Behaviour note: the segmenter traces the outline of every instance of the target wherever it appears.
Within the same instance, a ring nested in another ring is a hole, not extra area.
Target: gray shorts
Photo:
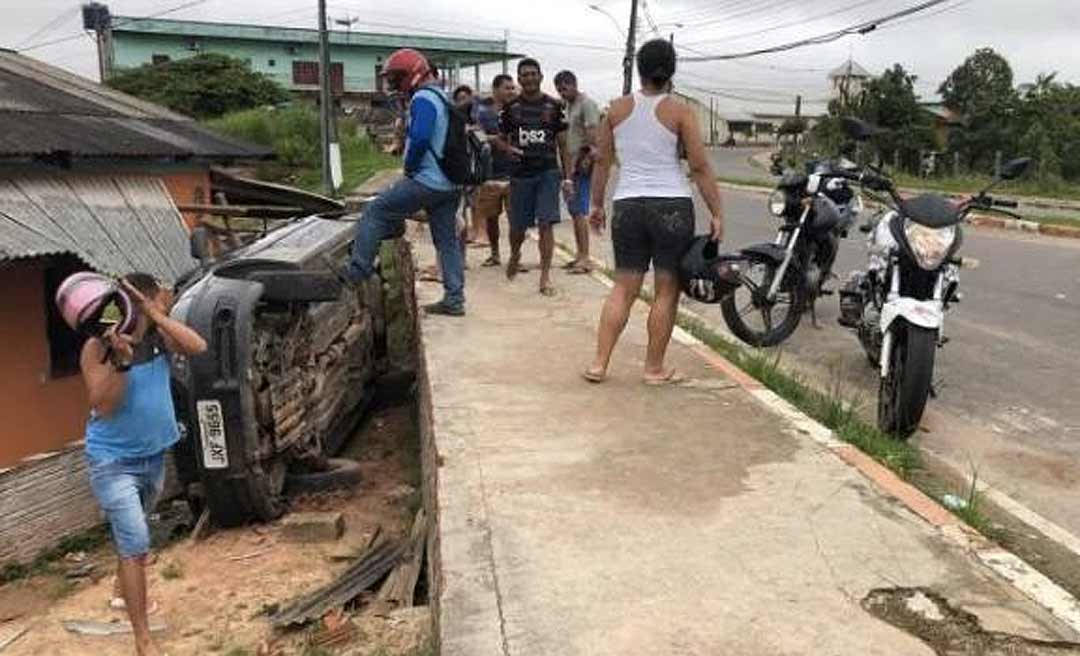
[[[612,231],[616,270],[646,273],[651,265],[657,269],[675,273],[679,271],[681,261],[694,239],[695,221],[692,198],[670,198],[634,197],[615,201]]]

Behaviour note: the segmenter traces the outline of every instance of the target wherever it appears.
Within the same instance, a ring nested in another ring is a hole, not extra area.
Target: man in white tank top
[[[615,286],[607,299],[601,315],[595,360],[582,374],[588,381],[598,383],[606,380],[611,356],[650,266],[655,269],[654,298],[648,322],[649,337],[643,382],[654,386],[678,382],[681,376],[663,363],[673,329],[680,292],[679,266],[696,233],[692,192],[680,160],[680,143],[685,149],[691,175],[711,212],[710,235],[719,242],[723,235],[723,209],[718,187],[705,151],[701,129],[692,110],[667,95],[675,69],[675,48],[662,38],[644,44],[636,55],[642,86],[638,93],[615,100],[599,129],[599,156],[593,174],[590,221],[598,232],[607,225],[605,195],[613,161],[618,158],[620,166],[614,200],[612,230],[616,267]]]

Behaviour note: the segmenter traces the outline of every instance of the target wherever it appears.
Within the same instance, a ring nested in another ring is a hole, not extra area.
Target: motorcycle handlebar
[[[1015,209],[1019,207],[1019,203],[1017,201],[1005,200],[994,200],[993,205],[997,207],[1001,207]]]

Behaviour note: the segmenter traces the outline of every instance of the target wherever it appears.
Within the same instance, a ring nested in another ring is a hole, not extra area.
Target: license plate
[[[203,461],[205,469],[223,469],[228,467],[227,445],[221,403],[216,400],[198,400],[197,405],[197,411],[203,451]]]

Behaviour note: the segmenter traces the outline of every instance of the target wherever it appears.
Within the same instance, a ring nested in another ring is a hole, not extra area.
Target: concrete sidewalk
[[[467,276],[468,317],[423,319],[423,391],[431,405],[430,430],[437,456],[439,632],[443,656],[528,656],[619,655],[920,654],[996,641],[950,607],[976,613],[986,630],[1052,640],[1078,638],[1071,631],[787,421],[763,409],[747,392],[707,365],[685,344],[673,343],[669,360],[693,380],[678,386],[654,389],[640,383],[645,343],[643,308],[639,305],[618,349],[609,382],[596,387],[579,378],[593,351],[597,315],[608,289],[590,277],[557,275],[558,298],[538,296],[536,270],[509,284],[500,270],[472,268]],[[1012,651],[952,651],[948,653],[1059,654],[1018,638]],[[421,284],[420,302],[438,299],[439,285]],[[526,264],[536,265],[535,243],[528,242]],[[909,588],[926,588],[951,606]],[[421,265],[431,260],[430,250],[420,245]]]

